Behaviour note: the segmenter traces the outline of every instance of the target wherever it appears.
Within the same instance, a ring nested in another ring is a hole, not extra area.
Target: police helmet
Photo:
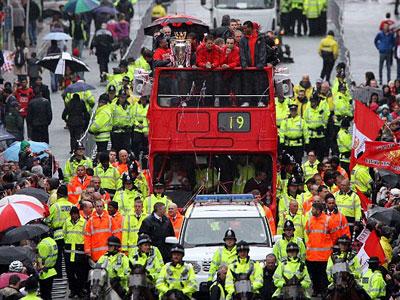
[[[110,236],[107,240],[107,244],[108,246],[112,246],[121,247],[121,242],[119,238],[114,236]]]
[[[295,228],[294,223],[290,220],[286,220],[284,223],[283,230],[295,230]]]
[[[295,110],[296,109],[297,110],[298,105],[294,103],[290,104],[288,106],[291,111],[292,109]]]
[[[237,245],[237,252],[241,251],[245,251],[249,252],[250,251],[249,244],[245,241],[242,240],[238,242]]]
[[[282,158],[282,163],[283,165],[296,164],[296,162],[293,156],[288,153],[284,152],[286,153],[283,153]]]
[[[84,145],[81,141],[77,141],[74,146],[74,151],[79,150],[85,150],[85,146]]]
[[[290,242],[289,242],[286,248],[286,252],[295,251],[299,252],[299,247],[296,243]]]
[[[183,246],[179,244],[175,244],[174,247],[173,245],[170,251],[171,255],[173,253],[182,253],[180,254],[184,255],[184,250]]]
[[[116,88],[115,85],[110,85],[108,88],[108,92],[116,92]]]
[[[294,176],[293,176],[289,178],[288,182],[288,186],[292,185],[293,186],[299,186],[300,184],[298,179]]]
[[[118,94],[118,96],[126,97],[127,95],[126,91],[123,89],[121,89]]]
[[[13,261],[9,266],[9,270],[10,272],[21,273],[23,269],[23,263],[21,261],[15,260],[17,261]]]
[[[151,245],[152,241],[149,235],[145,234],[141,234],[138,239],[137,246],[139,246],[146,243],[150,243]]]
[[[347,235],[342,235],[342,237],[341,235],[337,241],[337,244],[344,244],[349,245],[351,244],[351,240],[349,236]]]
[[[124,184],[127,183],[132,183],[133,185],[133,179],[129,174],[125,172],[126,173],[123,173],[122,177],[122,181]]]
[[[164,183],[160,182],[161,181],[156,181],[154,184],[154,188],[164,188],[165,187]]]
[[[234,239],[236,242],[236,238],[235,233],[230,227],[225,233],[224,238],[223,240],[225,241],[227,239]]]

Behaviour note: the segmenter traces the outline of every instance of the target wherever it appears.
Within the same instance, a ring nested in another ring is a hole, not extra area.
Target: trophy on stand
[[[172,39],[170,43],[171,50],[172,54],[171,59],[172,65],[173,67],[184,68],[190,67],[191,51],[191,43],[189,39],[186,39],[186,32],[176,32],[175,34],[175,38]]]

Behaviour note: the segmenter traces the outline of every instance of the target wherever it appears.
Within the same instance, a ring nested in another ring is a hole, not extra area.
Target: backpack
[[[25,59],[25,55],[23,49],[21,49],[21,48],[17,50],[15,54],[14,61],[15,66],[20,67],[21,67],[25,64],[26,60]]]

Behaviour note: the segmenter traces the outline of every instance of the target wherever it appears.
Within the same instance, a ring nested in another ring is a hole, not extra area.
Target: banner
[[[365,141],[365,151],[361,157],[357,161],[357,163],[366,166],[375,168],[388,170],[397,174],[400,174],[400,145],[396,143],[389,142],[371,141]]]
[[[363,244],[357,255],[358,259],[359,258],[362,271],[363,275],[368,269],[368,262],[369,258],[374,256],[379,258],[381,264],[385,263],[386,258],[382,246],[380,245],[380,241],[375,231],[372,232],[365,228],[356,239]]]

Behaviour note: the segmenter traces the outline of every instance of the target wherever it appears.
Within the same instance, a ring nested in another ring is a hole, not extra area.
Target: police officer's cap
[[[283,229],[285,230],[290,229],[288,230],[292,229],[294,230],[295,228],[294,223],[290,220],[286,220],[284,224],[284,228]]]
[[[242,240],[238,242],[237,245],[237,252],[242,251],[250,251],[250,249],[249,244],[245,241]]]
[[[133,178],[129,175],[130,174],[126,172],[124,173],[123,173],[122,177],[122,181],[124,184],[127,183],[133,183]]]
[[[77,141],[74,146],[74,150],[85,150],[85,146],[84,145],[81,141]]]
[[[288,106],[290,110],[294,109],[292,110],[297,109],[298,105],[294,103],[290,104]]]
[[[118,96],[121,96],[126,97],[127,95],[126,91],[123,89],[122,88],[119,92]]]
[[[371,265],[378,266],[379,266],[380,262],[378,257],[372,256],[374,257],[370,257],[368,261],[368,263],[371,267]]]
[[[102,94],[99,98],[98,102],[100,103],[107,104],[109,101],[108,95],[104,94]]]
[[[116,92],[116,88],[115,85],[110,85],[108,88],[108,92]]]
[[[234,231],[230,228],[225,232],[224,240],[223,238],[224,242],[227,239],[234,239],[236,242],[236,236]]]
[[[112,246],[121,247],[121,242],[119,238],[114,236],[110,236],[107,240],[107,244],[108,246]]]
[[[282,163],[283,165],[296,164],[296,162],[293,156],[288,153],[284,153],[282,157]]]
[[[163,183],[159,181],[158,181],[154,183],[154,188],[164,188],[165,187],[164,183]]]
[[[297,178],[294,176],[293,176],[289,178],[288,182],[288,186],[293,185],[291,186],[296,186],[301,185],[301,184],[298,179],[299,178]]]
[[[286,252],[295,251],[299,252],[299,247],[296,243],[290,242],[289,242],[286,248]]]
[[[141,234],[138,239],[137,246],[139,246],[146,243],[150,243],[151,245],[152,241],[149,235],[145,234]]]
[[[339,244],[350,244],[351,242],[351,240],[349,236],[347,235],[343,235],[341,236],[340,236],[337,242]]]
[[[171,251],[170,249],[171,254],[174,253],[182,253],[180,254],[184,255],[184,250],[183,246],[179,244],[174,244],[176,245],[172,246]]]

